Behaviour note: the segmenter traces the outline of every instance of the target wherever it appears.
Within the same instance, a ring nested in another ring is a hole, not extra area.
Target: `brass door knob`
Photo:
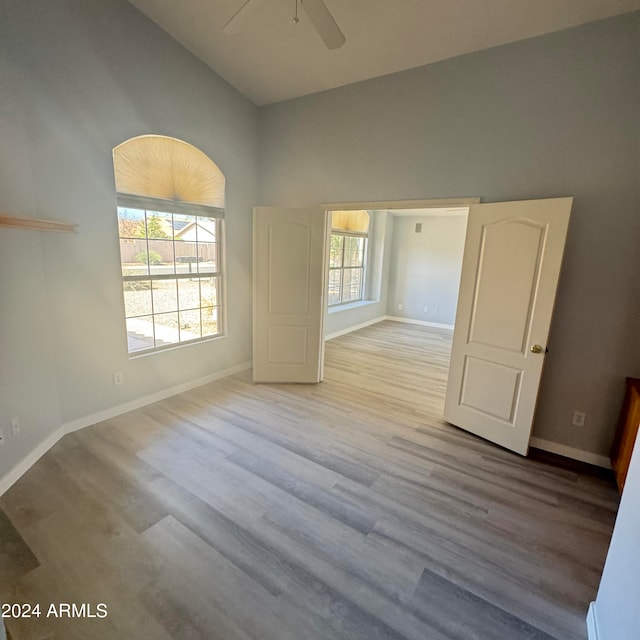
[[[533,353],[537,354],[542,353],[543,349],[541,345],[537,344],[535,344],[530,347],[530,351]]]

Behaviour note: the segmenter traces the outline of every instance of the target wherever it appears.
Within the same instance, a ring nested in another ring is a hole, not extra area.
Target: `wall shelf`
[[[0,227],[7,227],[45,231],[68,232],[76,232],[77,224],[64,223],[58,221],[21,217],[13,216],[0,213]]]

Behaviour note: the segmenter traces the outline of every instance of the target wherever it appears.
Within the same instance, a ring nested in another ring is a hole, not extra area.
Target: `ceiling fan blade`
[[[322,0],[300,0],[301,4],[313,25],[328,49],[335,49],[339,48],[345,43],[346,39],[329,11]]]
[[[245,26],[260,10],[263,4],[263,0],[246,0],[222,28],[222,31],[229,34],[236,34],[241,32]]]

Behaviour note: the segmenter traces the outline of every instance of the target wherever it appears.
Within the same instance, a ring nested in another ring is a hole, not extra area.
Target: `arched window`
[[[329,273],[329,307],[363,299],[364,292],[366,247],[369,227],[369,214],[363,210],[354,211],[332,211],[332,224]]]
[[[181,343],[190,343],[220,336],[223,331],[223,230],[225,195],[225,179],[223,173],[211,159],[195,147],[177,139],[155,135],[147,135],[130,139],[117,146],[113,151],[127,336],[129,354],[162,349]]]

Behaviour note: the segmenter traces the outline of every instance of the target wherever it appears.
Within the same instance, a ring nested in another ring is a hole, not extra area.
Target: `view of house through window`
[[[199,151],[183,142],[157,136],[144,136],[143,140],[165,146],[167,139],[171,143],[160,151],[153,143],[145,145],[152,162],[142,163],[138,169],[131,164],[126,170],[145,174],[141,189],[131,175],[123,177],[123,168],[118,182],[118,156],[114,153],[118,191],[118,220],[127,339],[129,353],[160,349],[181,343],[199,341],[222,334],[222,293],[223,289],[222,234],[224,193],[211,204],[211,193],[205,202],[186,202],[177,198],[169,199],[152,195],[153,191],[166,195],[159,187],[170,176],[175,195],[181,196],[174,168],[182,163],[167,163],[176,153],[184,161],[186,152]],[[136,161],[145,149],[138,148],[126,159]],[[218,183],[224,188],[224,179],[219,180],[219,169],[204,155],[217,172]],[[191,162],[203,163],[202,157],[196,156]],[[152,177],[157,183],[149,190]],[[128,188],[128,194],[119,189],[124,186]]]
[[[363,299],[364,293],[366,248],[369,220],[369,216],[366,211],[333,211],[332,216],[332,228],[330,249],[328,299],[329,307]]]

